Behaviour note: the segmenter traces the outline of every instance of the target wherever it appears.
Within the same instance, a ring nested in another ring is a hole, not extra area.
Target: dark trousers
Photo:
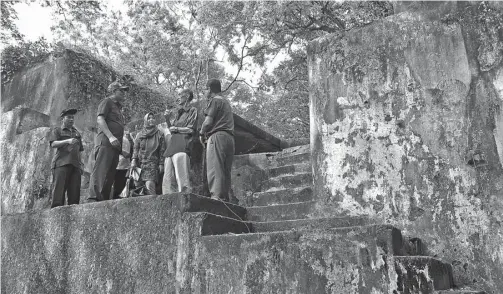
[[[96,147],[95,154],[95,163],[90,177],[89,194],[90,194],[89,199],[97,201],[108,200],[110,199],[111,188],[113,184],[119,159],[119,150],[113,147],[100,145]]]
[[[218,132],[211,135],[208,141],[206,153],[207,175],[209,190],[212,198],[219,198],[222,200],[229,201],[229,193],[231,189],[231,172],[235,148],[234,137],[226,132]]]
[[[69,205],[75,204],[79,204],[80,199],[81,177],[81,173],[80,169],[72,165],[66,165],[54,168],[52,171],[53,176],[52,191],[52,203],[51,208],[52,208],[64,205],[65,201],[65,192],[68,199],[67,201]]]
[[[115,178],[113,186],[113,199],[120,199],[120,195],[124,189],[125,188],[127,179],[126,176],[128,170],[116,170]]]

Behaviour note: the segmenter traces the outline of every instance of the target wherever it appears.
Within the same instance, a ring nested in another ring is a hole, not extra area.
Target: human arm
[[[164,171],[164,154],[166,147],[166,142],[164,134],[161,134],[160,139],[159,146],[160,144],[159,151],[159,169],[160,173],[163,173]]]
[[[54,148],[59,148],[71,144],[79,143],[79,140],[75,138],[64,139],[61,139],[61,129],[58,127],[54,128],[53,128],[49,136],[49,142],[51,147]]]
[[[75,138],[69,138],[71,139],[61,140],[57,140],[52,142],[51,145],[52,148],[58,148],[63,147],[70,144],[74,144],[80,142]]]
[[[165,110],[164,115],[165,120],[168,127],[170,129],[172,126],[170,122],[170,118],[171,110],[167,110],[169,109]],[[170,131],[171,133],[171,130]]]
[[[197,118],[198,114],[197,112],[197,108],[193,107],[189,110],[187,118],[186,117],[185,122],[182,122],[183,126],[175,127],[174,126],[170,127],[170,132],[174,133],[187,134],[191,134],[195,133],[195,127],[197,124]]]
[[[124,158],[129,158],[131,157],[130,148],[130,144],[128,139],[123,139],[122,149],[121,153]]]
[[[136,167],[138,165],[138,161],[140,144],[140,134],[137,134],[137,135],[134,141],[133,148],[133,154],[131,164],[132,167]]]
[[[112,134],[108,127],[108,125],[105,118],[111,111],[111,103],[114,103],[109,99],[103,99],[98,106],[97,113],[97,124],[100,129],[109,140],[110,144],[114,147],[120,150],[121,148],[120,143],[116,137]]]
[[[97,123],[99,127],[105,135],[109,140],[111,145],[116,148],[121,148],[120,143],[116,137],[111,133],[105,120],[104,116],[100,115],[97,118]]]

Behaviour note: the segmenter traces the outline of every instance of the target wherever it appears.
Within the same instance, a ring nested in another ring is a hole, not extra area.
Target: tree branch
[[[248,35],[245,39],[243,46],[241,50],[241,56],[240,63],[237,74],[236,75],[233,80],[226,88],[223,92],[226,92],[232,85],[237,79],[242,69],[244,64],[244,60],[245,56],[244,51],[247,43],[250,37],[250,35]]]

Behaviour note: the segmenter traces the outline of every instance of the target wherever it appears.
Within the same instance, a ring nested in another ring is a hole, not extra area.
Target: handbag
[[[120,198],[128,198],[130,193],[130,184],[131,178],[128,178],[126,181],[126,185],[122,192],[121,191]]]

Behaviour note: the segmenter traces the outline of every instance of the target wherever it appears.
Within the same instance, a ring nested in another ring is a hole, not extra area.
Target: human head
[[[177,100],[177,104],[183,106],[189,103],[193,98],[193,92],[189,89],[183,89],[179,94],[179,96]]]
[[[154,114],[150,112],[144,116],[144,125],[146,128],[150,128],[155,126],[155,121]]]
[[[72,108],[68,109],[66,109],[62,111],[60,117],[61,115],[63,125],[66,127],[72,127],[74,124],[74,116],[77,112],[79,110]]]
[[[217,94],[221,92],[221,84],[220,80],[216,79],[209,79],[206,85],[210,92],[211,93]]]
[[[117,80],[113,82],[108,86],[108,92],[112,94],[115,98],[120,100],[121,102],[125,97],[125,95],[129,88],[127,85],[123,85],[119,80]]]

